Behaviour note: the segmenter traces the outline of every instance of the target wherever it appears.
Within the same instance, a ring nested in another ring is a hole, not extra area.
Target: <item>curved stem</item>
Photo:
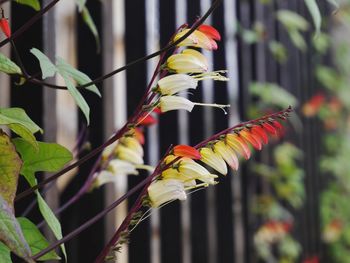
[[[10,38],[7,38],[1,42],[0,43],[0,47],[1,47],[10,42],[10,41],[15,39],[28,29],[38,20],[53,7],[61,0],[53,0],[53,1],[43,8],[30,19],[23,25],[11,35]]]

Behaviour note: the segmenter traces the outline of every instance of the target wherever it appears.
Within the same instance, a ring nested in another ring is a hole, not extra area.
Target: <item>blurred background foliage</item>
[[[274,14],[275,18],[286,31],[292,44],[302,52],[309,52],[317,65],[313,70],[319,89],[310,96],[307,101],[300,101],[277,83],[257,82],[250,83],[250,94],[254,102],[249,109],[250,118],[292,105],[297,108],[299,117],[295,117],[292,122],[292,132],[303,133],[301,118],[313,118],[322,124],[322,137],[321,156],[318,161],[320,177],[326,182],[319,200],[320,205],[322,241],[327,249],[325,253],[330,262],[350,262],[350,208],[349,204],[350,194],[350,119],[349,115],[350,105],[350,40],[348,36],[350,21],[350,1],[329,1],[328,11],[317,9],[309,3],[314,1],[305,1],[310,17],[304,17],[289,10],[279,10]],[[302,150],[290,142],[287,135],[282,143],[264,150],[271,153],[269,159],[258,157],[253,164],[249,166],[253,173],[262,179],[263,190],[254,197],[252,204],[252,210],[258,216],[260,223],[255,226],[254,241],[255,249],[258,256],[263,262],[322,262],[323,255],[314,255],[302,256],[303,249],[298,239],[293,233],[296,211],[302,207],[305,199],[304,177],[309,175],[300,165],[304,154]],[[271,55],[278,63],[283,64],[287,62],[289,58],[288,48],[276,39],[272,39],[264,24],[260,21],[255,21],[250,29],[239,26],[238,31],[239,36],[246,45],[254,45],[260,43],[265,43]],[[261,1],[264,5],[272,5],[274,1]],[[319,20],[322,14],[322,25]]]

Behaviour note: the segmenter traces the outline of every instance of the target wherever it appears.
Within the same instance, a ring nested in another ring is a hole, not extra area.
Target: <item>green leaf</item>
[[[85,23],[87,25],[94,36],[97,48],[97,52],[101,51],[100,50],[100,43],[99,34],[96,26],[91,16],[89,11],[86,6],[84,6],[81,13],[82,15],[83,20]]]
[[[276,60],[280,63],[284,63],[287,61],[288,57],[288,52],[284,45],[281,43],[277,41],[270,41],[268,46],[270,51]]]
[[[298,14],[294,12],[287,10],[279,10],[276,14],[277,19],[282,23],[284,27],[286,27],[288,31],[291,30],[305,31],[308,29],[309,25],[306,19]]]
[[[252,94],[253,95],[258,97],[266,104],[276,106],[280,108],[284,108],[289,106],[288,105],[298,106],[297,105],[298,103],[296,97],[295,97],[281,87],[274,83],[263,83],[253,82],[252,84],[251,82],[249,89]]]
[[[92,81],[86,74],[76,69],[72,66],[66,62],[66,61],[59,57],[57,57],[57,68],[58,68],[60,72],[64,72],[73,79],[80,85],[83,85]],[[86,89],[91,91],[101,97],[101,94],[95,84],[90,86],[86,87]]]
[[[17,218],[17,219],[20,225],[24,236],[27,242],[31,249],[32,253],[34,255],[38,253],[49,246],[49,243],[36,226],[35,224],[34,224],[28,219],[24,217]],[[57,255],[55,251],[52,250],[38,259],[38,260],[42,261],[49,260],[60,260],[61,258]]]
[[[57,69],[56,67],[51,61],[48,57],[39,50],[35,48],[33,48],[29,51],[39,60],[41,70],[42,72],[42,78],[44,79],[48,77],[53,77],[57,71]]]
[[[20,174],[26,174],[31,173],[33,174],[38,171],[53,172],[57,171],[70,161],[72,160],[72,156],[71,152],[64,147],[60,145],[54,143],[50,143],[38,142],[39,151],[35,151],[28,142],[21,138],[17,138],[13,140],[17,150],[20,154],[22,158],[23,162],[23,166]]]
[[[63,238],[61,226],[59,221],[51,209],[42,197],[38,191],[36,191],[39,208],[39,209],[45,220],[54,234],[57,239],[59,240]],[[60,246],[65,257],[65,260],[67,257],[66,252],[64,244]]]
[[[19,108],[5,108],[1,109],[0,107],[0,125],[19,124],[27,128],[30,132],[35,133],[39,131],[42,133],[43,132],[41,128],[32,121],[23,109]]]
[[[15,147],[10,140],[10,139],[0,128],[0,195],[7,203],[9,207],[13,210],[13,205],[15,196],[17,191],[18,179],[22,164],[22,162],[19,156],[16,151]]]
[[[289,32],[289,36],[294,45],[302,51],[306,51],[307,47],[307,45],[303,37],[299,31],[294,30],[290,30]]]
[[[74,99],[80,109],[81,109],[85,116],[88,126],[89,124],[90,119],[89,118],[90,110],[89,106],[84,98],[80,93],[70,78],[69,74],[66,71],[59,69],[59,73],[63,78],[68,89],[68,90]]]
[[[0,242],[0,262],[5,263],[12,263],[10,252],[10,250],[4,243]]]
[[[0,53],[0,71],[9,74],[22,74],[22,72],[19,66],[12,61],[7,57],[4,54]]]
[[[39,147],[39,151],[35,152],[31,145],[23,139],[17,138],[13,140],[17,150],[21,155],[24,161],[21,173],[26,179],[31,186],[36,185],[36,179],[34,175],[37,171],[53,172],[57,171],[63,167],[66,163],[72,160],[72,155],[67,149],[62,146],[57,144],[51,143],[38,142]],[[37,190],[36,192],[38,201],[39,209],[44,218],[57,239],[62,239],[62,233],[60,224],[58,220],[54,214],[51,209],[46,203]],[[66,253],[64,245],[61,245],[62,251],[66,258]]]
[[[11,130],[24,139],[28,142],[37,150],[40,149],[37,147],[39,147],[35,137],[31,132],[29,129],[22,125],[18,124],[9,124],[8,126]]]
[[[40,9],[40,2],[37,0],[16,0],[16,2],[20,4],[25,5],[32,7],[35,11],[39,11]]]
[[[4,200],[2,196],[0,196],[0,240],[14,253],[18,256],[22,258],[27,262],[34,263],[35,261],[31,259],[31,251],[24,237],[19,224],[14,215],[11,208],[8,203]]]
[[[82,12],[83,8],[85,7],[86,1],[87,0],[76,0],[76,3],[78,7],[78,11],[81,12]]]
[[[304,0],[310,14],[313,20],[315,26],[316,32],[316,34],[318,34],[320,33],[322,20],[321,14],[318,6],[316,2],[316,0]]]

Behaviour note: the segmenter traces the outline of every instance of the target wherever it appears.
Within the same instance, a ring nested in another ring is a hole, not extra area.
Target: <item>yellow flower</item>
[[[114,159],[109,162],[108,170],[113,173],[113,175],[117,176],[120,175],[126,175],[130,174],[137,175],[138,173],[138,172],[133,164],[129,162],[117,159]]]
[[[226,175],[228,171],[227,172],[227,167],[225,162],[219,154],[214,152],[211,148],[205,148],[207,147],[200,149],[200,153],[202,157],[200,160],[214,169],[224,175]]]
[[[151,184],[148,188],[148,195],[151,202],[151,206],[155,208],[156,208],[167,202],[172,201],[177,199],[180,200],[186,200],[186,195],[184,187],[184,185],[180,180],[172,179],[166,179],[162,180],[159,180],[151,183]]]
[[[142,156],[143,157],[138,151],[128,148],[125,146],[121,144],[119,144],[116,149],[116,152],[117,158],[121,159],[134,164],[144,164]]]
[[[163,78],[158,81],[158,88],[161,94],[164,95],[172,95],[181,91],[189,89],[196,89],[198,84],[198,81],[192,77],[188,75],[184,74],[175,74]]]
[[[205,168],[191,159],[189,158],[181,158],[180,160],[176,162],[174,166],[175,168],[172,167],[162,172],[162,177],[167,179],[171,178],[175,179],[180,180],[183,182],[190,182],[194,180],[198,180],[204,183],[209,184],[215,184],[215,180],[218,176],[214,174],[212,174]]]
[[[233,170],[238,170],[239,164],[239,162],[236,154],[234,150],[224,142],[222,141],[218,141],[220,142],[215,143],[214,148],[214,152],[218,153],[227,163]]]
[[[134,137],[126,136],[127,137],[122,137],[119,141],[119,143],[132,150],[133,151],[137,152],[140,156],[143,156],[144,153],[143,148],[139,141]]]
[[[167,66],[169,69],[178,73],[199,73],[206,72],[208,69],[208,62],[204,55],[197,51],[192,49],[187,49],[182,51],[182,53],[173,55],[168,58],[167,61]]]

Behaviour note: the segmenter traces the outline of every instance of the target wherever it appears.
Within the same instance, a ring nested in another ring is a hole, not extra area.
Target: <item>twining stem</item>
[[[7,38],[1,42],[0,43],[0,47],[1,47],[13,40],[19,36],[24,32],[27,30],[38,20],[53,7],[61,0],[54,0],[51,2],[43,8],[30,19],[23,25],[17,30],[14,32],[12,34],[9,38]]]

